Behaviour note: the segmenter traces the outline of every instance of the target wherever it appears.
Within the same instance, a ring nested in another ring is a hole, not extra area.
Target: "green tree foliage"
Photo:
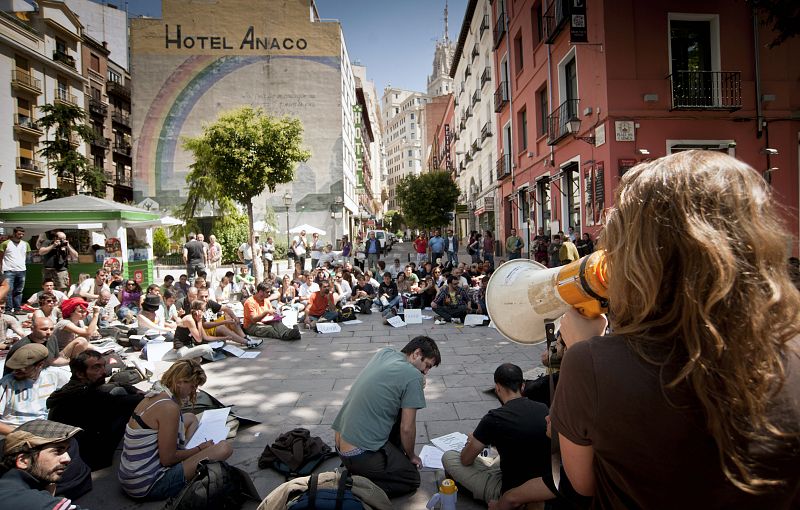
[[[86,124],[86,112],[79,107],[61,102],[48,104],[37,107],[43,114],[36,123],[43,129],[52,132],[52,139],[45,140],[39,154],[46,158],[48,166],[62,181],[65,187],[39,189],[36,194],[45,200],[78,194],[82,187],[92,195],[103,198],[105,195],[107,179],[102,169],[95,167],[88,158],[78,152],[77,142],[87,143],[95,140],[96,136],[93,128]]]
[[[390,210],[384,213],[383,219],[383,223],[386,230],[391,231],[398,231],[402,226],[404,222],[404,219],[400,211],[394,210]]]
[[[449,215],[454,209],[460,192],[458,186],[451,178],[448,172],[435,171],[417,176],[411,174],[401,179],[396,188],[396,196],[402,210],[403,217],[407,225],[416,228],[432,228],[449,223]]]
[[[223,217],[214,223],[213,231],[222,249],[222,263],[239,262],[237,251],[240,245],[248,241],[248,229],[247,216],[234,210],[234,212]]]
[[[170,246],[170,240],[166,232],[163,228],[156,228],[153,233],[153,252],[155,257],[162,257],[166,256],[169,252]]]
[[[195,161],[191,166],[192,170],[187,178],[191,193],[193,187],[202,188],[195,193],[199,195],[212,191],[215,198],[225,196],[245,206],[247,211],[249,243],[253,244],[253,212],[252,199],[267,189],[273,193],[278,184],[289,182],[293,179],[296,164],[309,159],[310,153],[302,148],[302,123],[297,119],[287,117],[277,118],[267,115],[261,108],[244,107],[220,114],[215,122],[204,127],[202,135],[184,139],[183,148],[193,153]]]

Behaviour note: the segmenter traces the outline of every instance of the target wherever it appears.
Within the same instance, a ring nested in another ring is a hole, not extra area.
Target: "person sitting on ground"
[[[326,267],[330,268],[333,264],[336,258],[336,254],[333,250],[333,246],[329,243],[322,249],[318,262],[318,267]]]
[[[158,296],[150,295],[145,297],[144,301],[142,304],[142,309],[137,318],[137,334],[144,335],[151,331],[156,331],[161,335],[165,337],[166,341],[171,341],[175,330],[175,326],[167,324],[162,316],[157,313],[161,305],[161,300]]]
[[[124,288],[120,290],[119,298],[120,304],[117,313],[119,320],[126,324],[130,324],[135,321],[135,317],[139,313],[142,294],[141,286],[134,279],[128,279]]]
[[[242,298],[246,298],[253,295],[255,292],[255,277],[250,274],[249,271],[248,266],[244,265],[240,267],[240,272],[234,276],[233,282],[238,290],[241,294]]]
[[[419,266],[417,270],[417,275],[420,279],[432,275],[434,269],[434,265],[430,262],[426,262]]]
[[[221,305],[213,300],[209,299],[209,290],[205,288],[198,290],[198,299],[207,304],[204,327],[207,328],[213,328],[220,325],[229,331],[226,334],[230,333],[237,338],[237,343],[246,343],[247,340],[240,322],[234,311],[228,305]]]
[[[69,298],[62,303],[61,307],[63,319],[56,323],[53,334],[58,341],[59,349],[63,351],[71,350],[71,357],[88,348],[90,340],[98,338],[97,324],[100,314],[100,307],[92,307],[92,314],[88,325],[84,325],[84,321],[89,313],[89,305],[81,298]]]
[[[187,295],[190,287],[192,287],[188,281],[188,275],[182,273],[179,277],[179,281],[175,285],[183,297]]]
[[[48,317],[37,317],[33,319],[31,333],[20,339],[11,346],[6,357],[8,359],[20,348],[31,343],[43,345],[48,349],[47,366],[64,366],[68,364],[70,360],[71,349],[61,351],[58,347],[58,341],[53,335],[54,324]],[[6,363],[3,373],[3,376],[7,375],[13,371]]]
[[[191,305],[194,301],[198,299],[198,290],[194,287],[190,287],[188,293],[183,297],[176,301],[176,307],[180,318],[190,313]]]
[[[116,307],[119,303],[118,299],[113,295],[110,289],[102,289],[98,298],[95,302],[95,306],[100,307],[100,315],[98,319],[98,327],[105,328],[109,326],[111,322],[116,321]]]
[[[0,500],[5,508],[24,509],[46,509],[83,510],[69,498],[53,495],[71,461],[69,453],[73,436],[80,432],[78,428],[42,419],[35,419],[18,427],[6,437],[3,446],[3,465],[7,470],[0,480]]]
[[[452,274],[447,277],[447,286],[441,289],[432,302],[431,306],[434,312],[439,318],[434,323],[441,324],[448,322],[452,322],[454,318],[459,321],[463,320],[467,313],[467,305],[470,299],[466,290],[459,285],[459,277]]]
[[[124,384],[106,383],[106,361],[99,352],[92,350],[85,350],[69,362],[72,378],[61,388],[57,390],[47,399],[48,419],[81,428],[82,432],[76,437],[83,459],[93,471],[112,465],[113,456],[123,437],[126,425],[134,409],[145,395],[133,386]]]
[[[40,299],[44,293],[49,293],[55,297],[58,305],[67,297],[65,293],[55,289],[55,285],[53,279],[47,278],[42,281],[42,290],[30,296],[26,303],[33,308],[41,306]]]
[[[121,270],[112,270],[110,274],[110,280],[108,283],[110,292],[116,296],[119,292],[123,285],[125,280],[122,277]]]
[[[232,455],[233,449],[227,439],[215,444],[211,441],[206,441],[190,449],[184,448],[198,427],[197,418],[192,413],[181,414],[181,404],[186,401],[194,403],[198,387],[206,382],[206,374],[196,360],[183,359],[175,362],[162,376],[159,384],[154,385],[135,409],[127,425],[123,443],[123,450],[118,471],[118,478],[125,493],[130,497],[141,500],[163,500],[176,496],[196,473],[198,464],[203,460],[224,461]]]
[[[79,273],[78,280],[76,283],[71,284],[66,294],[68,298],[73,297],[79,297],[79,291],[82,284],[90,278],[90,273]]]
[[[31,420],[47,418],[46,400],[54,392],[68,382],[70,375],[69,371],[58,367],[46,367],[49,351],[44,345],[32,343],[21,347],[6,361],[6,366],[13,371],[0,379],[0,434],[8,435],[17,427]],[[91,489],[91,474],[89,468],[80,458],[78,445],[74,444],[69,453],[75,461],[66,472],[55,492],[70,498],[76,498]]]
[[[214,291],[214,296],[216,301],[220,303],[227,303],[231,298],[231,288],[229,279],[225,276],[223,276]],[[242,266],[243,270],[247,270],[247,266]]]
[[[280,294],[279,301],[281,308],[285,307],[289,307],[298,313],[298,319],[301,315],[306,306],[300,302],[297,289],[291,282],[291,275],[285,274],[282,279],[282,283],[279,290]]]
[[[199,275],[195,277],[195,281],[193,282],[193,286],[197,288],[198,290],[203,289],[208,289],[207,281],[205,277]]]
[[[180,292],[176,287],[174,283],[174,277],[171,275],[166,275],[164,278],[164,284],[160,287],[162,295],[168,290]]]
[[[39,307],[31,315],[32,320],[38,317],[45,317],[50,318],[53,322],[53,324],[57,323],[62,317],[62,313],[60,308],[57,303],[57,298],[54,293],[48,292],[42,292],[39,301]]]
[[[373,288],[377,290],[380,284],[375,278],[372,270],[368,269],[364,273],[366,277],[367,281]]]
[[[180,318],[176,304],[175,292],[171,290],[166,290],[163,294],[163,306],[165,310],[165,322],[168,324],[175,324]]]
[[[517,508],[527,503],[549,500],[555,497],[541,479],[550,472],[550,442],[546,433],[547,406],[524,397],[521,392],[524,382],[522,370],[514,364],[506,363],[498,367],[494,373],[494,391],[503,406],[489,411],[480,421],[473,433],[469,434],[466,445],[460,452],[452,450],[444,453],[442,460],[445,470],[457,483],[470,491],[474,498],[490,503],[497,500],[496,508]],[[526,494],[527,499],[521,499],[518,493],[511,491],[536,478],[539,494]],[[500,455],[490,460],[479,455],[488,446],[494,446]]]
[[[313,293],[318,292],[320,287],[318,283],[314,281],[314,273],[306,271],[303,276],[304,277],[303,284],[301,284],[298,290],[298,294],[300,302],[307,306],[309,300]]]
[[[338,301],[338,297],[332,289],[332,284],[328,281],[323,281],[319,286],[319,290],[311,295],[305,310],[304,324],[307,329],[315,329],[317,322],[335,321],[338,317],[338,311],[336,307],[336,302]]]
[[[94,278],[88,278],[82,282],[77,291],[77,295],[92,305],[99,297],[99,295],[102,290],[110,290],[106,282],[107,273],[103,268],[97,270]]]
[[[173,338],[173,350],[165,355],[162,359],[166,360],[177,359],[188,359],[202,357],[209,361],[214,361],[213,350],[209,343],[215,341],[224,341],[226,338],[211,336],[204,326],[204,313],[206,309],[206,303],[200,300],[195,300],[190,306],[189,312],[181,318],[177,325]]]
[[[362,273],[357,276],[356,279],[357,283],[353,290],[353,298],[356,302],[361,299],[370,299],[370,302],[375,296],[375,288],[371,284],[367,282],[366,276]]]
[[[385,269],[392,275],[392,279],[396,279],[398,274],[402,273],[404,271],[404,267],[401,264],[399,258],[395,258],[392,265]]]
[[[410,279],[406,279],[406,275],[402,272],[397,275],[396,284],[398,294],[401,298],[400,302],[407,308],[406,299],[412,292],[411,288],[412,288],[413,283]]]
[[[335,435],[335,446],[343,464],[350,474],[366,477],[383,490],[390,498],[400,496],[416,490],[420,483],[419,468],[423,465],[414,450],[416,438],[416,410],[426,407],[424,391],[425,376],[431,368],[440,365],[441,356],[434,340],[423,335],[412,339],[399,353],[388,347],[378,351],[361,372],[355,381],[332,425]]]
[[[16,317],[12,315],[6,314],[6,303],[2,302],[0,305],[0,343],[11,343],[11,338],[7,338],[7,330],[10,329],[19,338],[25,337],[25,333]]]
[[[417,303],[421,309],[430,307],[432,302],[437,295],[439,290],[433,281],[432,277],[428,276],[421,280],[414,295],[418,297],[419,301]]]
[[[412,266],[409,264],[404,267],[403,272],[405,278],[413,288],[413,286],[418,286],[420,279],[418,275],[414,273]]]
[[[400,302],[400,298],[397,285],[392,280],[391,274],[388,271],[383,274],[383,282],[379,285],[374,303],[379,308],[382,313],[392,310]]]
[[[248,347],[256,347],[264,341],[259,338],[272,338],[282,340],[299,340],[301,335],[299,329],[289,328],[283,324],[268,298],[272,290],[268,283],[262,282],[256,286],[256,292],[244,302],[244,331],[253,338],[257,336],[258,340],[254,339]]]
[[[338,304],[343,305],[347,304],[350,300],[352,296],[352,289],[348,281],[344,278],[341,270],[336,272],[333,282],[335,292],[339,295],[339,299]]]

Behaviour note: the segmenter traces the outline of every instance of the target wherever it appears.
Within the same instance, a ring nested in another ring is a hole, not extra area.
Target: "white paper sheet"
[[[242,356],[245,352],[244,350],[236,346],[230,344],[226,344],[222,349],[224,351],[236,357],[242,357]]]
[[[351,320],[342,322],[342,324],[348,325],[352,325],[361,324],[362,322],[361,320],[355,319],[356,320]]]
[[[387,320],[390,325],[397,328],[402,327],[403,327],[407,324],[398,316],[393,316]]]
[[[283,317],[281,322],[287,327],[291,328],[298,324],[298,312],[293,309],[285,309],[281,311]]]
[[[489,319],[489,317],[485,315],[477,314],[467,314],[464,320],[464,326],[472,326],[470,327],[478,326],[482,326],[484,321]]]
[[[198,427],[193,435],[186,445],[186,449],[191,449],[204,442],[210,440],[217,443],[227,438],[229,431],[229,427],[225,426],[230,410],[229,406],[224,408],[207,410],[202,413]]]
[[[316,323],[317,332],[324,334],[337,333],[341,332],[341,327],[338,323],[327,322],[323,323]]]
[[[422,324],[422,310],[418,309],[404,309],[404,319],[406,324]]]
[[[239,358],[242,359],[253,359],[259,356],[262,353],[259,351],[247,351],[242,354]]]
[[[443,451],[455,450],[460,452],[465,447],[467,440],[467,435],[460,432],[454,432],[449,434],[431,439],[431,442],[437,447]]]
[[[422,462],[423,468],[438,469],[444,469],[442,462],[443,451],[438,448],[428,445],[424,445],[419,456]]]
[[[164,355],[171,351],[174,347],[172,342],[148,342],[145,347],[147,354],[147,359],[151,361],[161,361]]]

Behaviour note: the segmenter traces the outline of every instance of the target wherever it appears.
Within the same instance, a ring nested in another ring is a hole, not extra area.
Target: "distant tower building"
[[[428,78],[427,85],[427,93],[429,97],[434,97],[444,95],[452,92],[452,86],[453,80],[449,75],[455,49],[455,44],[449,39],[448,24],[448,8],[446,0],[444,12],[444,34],[442,40],[437,41],[433,62],[432,73]]]

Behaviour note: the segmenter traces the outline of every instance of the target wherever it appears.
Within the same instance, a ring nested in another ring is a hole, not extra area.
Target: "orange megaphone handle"
[[[581,314],[590,318],[599,316],[607,311],[607,265],[604,251],[600,250],[568,264],[560,269],[556,278],[556,287],[560,297],[566,303],[572,306]]]

